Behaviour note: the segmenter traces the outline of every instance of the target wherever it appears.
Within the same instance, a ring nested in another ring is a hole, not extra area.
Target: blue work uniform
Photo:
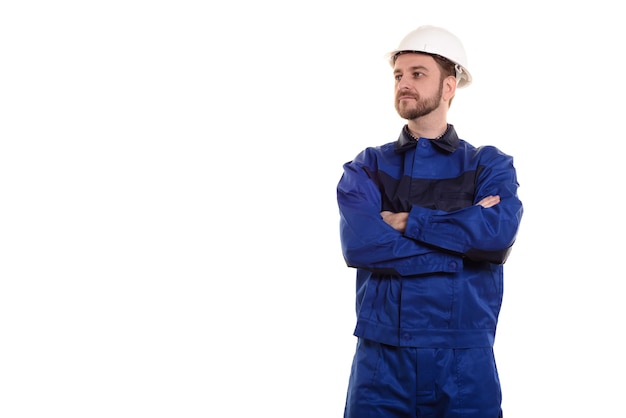
[[[503,293],[503,267],[516,237],[524,208],[517,195],[518,183],[512,157],[491,146],[475,147],[458,137],[454,127],[449,124],[446,133],[436,140],[421,138],[414,140],[405,125],[397,141],[366,149],[346,165],[337,187],[342,251],[347,265],[356,268],[356,305],[357,321],[354,334],[358,340],[348,387],[345,416],[352,418],[382,417],[461,417],[494,418],[501,416],[501,390],[493,352],[493,346]],[[404,233],[395,230],[382,219],[380,211],[409,212]],[[487,209],[477,204],[480,200],[491,195],[500,195],[500,203]]]

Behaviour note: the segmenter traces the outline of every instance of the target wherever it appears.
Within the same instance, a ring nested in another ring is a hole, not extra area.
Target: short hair
[[[456,66],[453,62],[446,58],[436,54],[431,54],[431,55],[439,67],[441,72],[441,76],[440,81],[442,83],[444,79],[450,76],[457,78]],[[453,100],[454,96],[450,98],[448,103],[448,107],[450,107]]]
[[[453,62],[446,58],[442,56],[435,54],[430,54],[436,62],[441,70],[442,76],[442,80],[450,76],[456,78],[456,66]]]

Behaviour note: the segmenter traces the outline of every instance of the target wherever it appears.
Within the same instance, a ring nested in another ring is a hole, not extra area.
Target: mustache
[[[397,102],[400,98],[401,97],[410,97],[416,100],[419,100],[419,95],[411,93],[405,92],[398,92],[400,93],[396,93],[395,98]]]

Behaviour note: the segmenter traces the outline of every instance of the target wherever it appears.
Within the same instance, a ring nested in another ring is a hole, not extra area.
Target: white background
[[[346,267],[340,253],[335,189],[343,164],[365,147],[395,140],[404,122],[393,110],[391,70],[382,57],[407,33],[423,23],[445,26],[464,41],[475,82],[458,92],[448,117],[461,137],[476,145],[492,144],[515,157],[525,212],[517,242],[505,269],[505,297],[495,346],[507,417],[623,416],[624,362],[623,239],[623,38],[621,9],[616,2],[439,2],[405,1],[225,2],[129,0],[125,1],[6,1],[0,7],[0,413],[4,417],[341,417],[354,344],[354,271]]]

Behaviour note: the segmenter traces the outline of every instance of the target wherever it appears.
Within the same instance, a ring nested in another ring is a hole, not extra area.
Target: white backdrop
[[[525,210],[518,241],[505,268],[505,299],[495,346],[507,417],[618,416],[622,412],[620,379],[626,371],[620,347],[625,311],[621,296],[624,223],[621,216],[622,164],[623,31],[616,3],[603,0],[578,4],[408,1],[224,2],[131,0],[99,2],[4,2],[0,7],[0,213],[0,415],[7,418],[57,416],[72,417],[341,417],[354,344],[354,271],[346,267],[340,254],[335,189],[343,164],[365,147],[395,140],[404,122],[393,110],[391,70],[382,58],[409,31],[422,24],[444,25],[464,41],[475,82],[457,93],[449,117],[461,137],[476,145],[492,144],[515,157]]]

